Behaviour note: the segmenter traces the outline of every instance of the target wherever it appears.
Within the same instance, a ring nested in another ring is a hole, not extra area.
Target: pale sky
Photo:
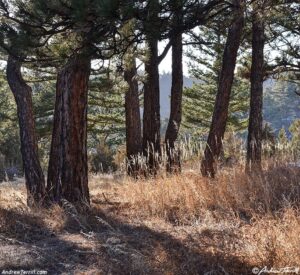
[[[164,60],[161,63],[159,67],[160,74],[162,74],[164,72],[166,72],[171,73],[172,59],[172,49],[170,49]],[[189,76],[188,72],[188,68],[187,63],[188,61],[184,54],[183,59],[183,73],[185,76]],[[161,53],[163,50],[165,46],[166,42],[159,42],[159,52]]]

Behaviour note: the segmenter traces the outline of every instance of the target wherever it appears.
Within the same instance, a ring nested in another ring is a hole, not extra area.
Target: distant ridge
[[[160,105],[161,115],[161,119],[168,118],[170,113],[170,99],[171,89],[172,77],[170,73],[166,73],[161,75],[160,76]],[[192,86],[194,81],[198,81],[197,80],[184,76],[184,81],[183,79],[184,87],[190,87]]]
[[[286,86],[280,87],[282,86],[277,87],[275,79],[269,79],[264,82],[264,107],[263,111],[264,115],[264,121],[270,124],[270,125],[276,133],[283,127],[288,131],[291,122],[298,118],[300,119],[300,96],[296,95],[293,91],[293,89]],[[170,109],[170,98],[172,78],[170,73],[165,73],[160,75],[160,101],[161,119],[163,120],[169,117]],[[191,87],[197,80],[186,76],[184,76],[184,87]]]

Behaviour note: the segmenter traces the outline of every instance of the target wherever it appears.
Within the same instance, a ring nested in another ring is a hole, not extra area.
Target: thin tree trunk
[[[130,64],[127,64],[127,67],[124,72],[124,78],[128,85],[128,90],[126,91],[125,98],[126,125],[126,138],[127,160],[127,172],[129,176],[137,177],[140,171],[139,155],[141,154],[142,148],[141,120],[140,111],[139,92],[138,87],[138,83],[136,79],[137,72],[135,58],[132,58],[131,62],[129,61]]]
[[[14,95],[17,106],[17,110],[20,132],[21,150],[27,190],[27,205],[32,206],[41,205],[45,199],[45,181],[38,154],[38,149],[37,138],[35,130],[35,121],[33,112],[32,95],[32,91],[31,87],[27,85],[22,76],[21,71],[21,63],[11,56],[9,56],[7,64],[7,77],[8,83]]]
[[[244,5],[243,1],[235,0],[234,3],[236,8],[233,22],[229,29],[226,43],[223,56],[222,67],[219,79],[218,88],[212,121],[203,159],[201,165],[201,171],[203,176],[209,176],[214,177],[216,172],[215,167],[215,162],[222,150],[222,142],[225,132],[228,115],[228,110],[232,85],[233,81],[238,51],[242,34],[244,23]]]
[[[263,14],[261,10],[257,8],[254,12],[252,20],[252,55],[251,78],[251,90],[250,105],[249,124],[248,129],[247,152],[247,158],[246,169],[247,171],[254,170],[261,170],[262,139],[262,131],[263,117],[262,113],[263,103],[263,89],[264,67],[264,46],[265,42],[264,25]]]
[[[58,74],[57,80],[55,109],[51,148],[48,172],[47,188],[52,200],[59,201],[63,198],[73,203],[85,203],[89,204],[88,173],[87,158],[87,103],[88,83],[90,72],[90,59],[79,55],[75,55],[69,59],[68,63],[64,67]]]
[[[170,116],[166,133],[165,138],[167,158],[167,172],[181,172],[180,150],[175,148],[175,142],[177,139],[181,122],[182,114],[182,102],[183,80],[182,57],[183,53],[182,40],[182,34],[178,34],[173,38],[172,45],[172,76],[171,99],[171,105]]]

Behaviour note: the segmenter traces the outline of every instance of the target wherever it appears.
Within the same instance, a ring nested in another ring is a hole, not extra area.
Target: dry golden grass
[[[135,182],[136,181],[129,180],[117,190],[122,201],[126,201],[130,206],[128,215],[150,220],[159,218],[176,226],[185,226],[190,229],[191,227],[204,232],[219,230],[223,232],[222,241],[227,244],[223,247],[217,245],[214,249],[220,249],[223,253],[239,259],[250,266],[267,266],[271,267],[300,266],[300,168],[290,167],[268,163],[267,171],[250,176],[245,175],[242,167],[222,171],[216,180],[207,179],[191,172],[176,176]],[[225,233],[230,231],[233,235]]]
[[[275,167],[270,167],[266,172],[247,177],[242,169],[228,169],[223,171],[218,175],[217,179],[209,179],[201,177],[197,172],[188,172],[181,175],[148,180],[133,181],[129,179],[118,188],[118,192],[123,201],[127,201],[131,205],[134,212],[138,212],[142,215],[157,217],[175,221],[174,217],[179,224],[183,224],[195,222],[204,216],[209,212],[220,219],[225,219],[229,217],[244,217],[244,219],[276,213],[276,211],[291,207],[300,205],[300,168],[296,168],[284,166],[279,166]]]
[[[70,215],[67,210],[55,205],[49,209],[28,209],[26,205],[23,185],[1,184],[0,200],[0,245],[6,248],[0,258],[0,267],[25,267],[23,262],[13,265],[3,260],[6,256],[5,251],[16,245],[28,250],[16,253],[16,258],[28,258],[29,267],[43,267],[56,274],[64,273],[96,274],[250,274],[253,267],[281,268],[288,266],[300,267],[300,168],[268,163],[264,173],[246,176],[241,166],[223,169],[215,180],[203,178],[195,171],[185,172],[181,175],[136,181],[126,178],[115,178],[111,175],[91,177],[90,186],[92,205],[88,213],[79,213]],[[32,260],[31,253],[36,252],[42,255]]]

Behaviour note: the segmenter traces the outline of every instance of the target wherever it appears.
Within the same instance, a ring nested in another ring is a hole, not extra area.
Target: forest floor
[[[112,176],[91,176],[90,187],[92,205],[88,213],[80,213],[69,203],[63,207],[55,206],[45,210],[40,209],[30,210],[25,203],[25,190],[23,182],[5,183],[0,184],[0,274],[14,274],[5,272],[20,270],[51,274],[195,274],[263,274],[272,271],[283,274],[300,274],[300,169],[282,166],[268,167],[263,174],[247,177],[240,168],[224,170],[215,180],[204,179],[194,171],[186,171],[182,175],[135,182],[127,179],[117,179]],[[281,268],[291,268],[288,273]]]

